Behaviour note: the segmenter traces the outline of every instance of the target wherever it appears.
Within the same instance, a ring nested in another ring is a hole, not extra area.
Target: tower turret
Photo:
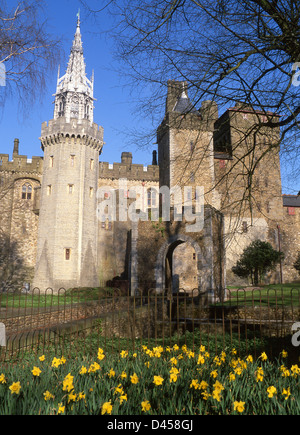
[[[42,124],[41,142],[44,155],[43,177],[42,181],[36,268],[34,286],[44,290],[49,287],[56,291],[63,287],[67,289],[74,286],[98,286],[97,267],[97,234],[96,195],[98,186],[99,170],[99,158],[103,145],[103,129],[93,122],[93,80],[88,80],[86,76],[80,28],[80,20],[78,15],[77,26],[66,73],[63,77],[58,78],[55,102],[54,119]]]

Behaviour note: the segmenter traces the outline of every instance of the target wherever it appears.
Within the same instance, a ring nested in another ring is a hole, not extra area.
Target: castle
[[[190,102],[186,82],[169,81],[165,115],[157,131],[158,156],[154,149],[152,166],[134,165],[131,152],[122,153],[121,162],[112,164],[100,161],[103,144],[103,128],[94,123],[94,77],[89,80],[86,75],[79,19],[66,72],[62,77],[58,76],[53,119],[42,124],[41,141],[44,156],[28,158],[19,154],[19,139],[14,141],[12,162],[7,154],[0,154],[0,185],[1,205],[0,230],[10,243],[16,243],[18,256],[22,259],[25,280],[41,290],[97,286],[117,278],[128,281],[132,295],[139,290],[152,288],[156,290],[199,289],[209,297],[220,295],[227,284],[243,283],[230,271],[244,248],[257,238],[270,242],[274,248],[284,252],[285,258],[274,273],[266,277],[267,282],[289,282],[298,278],[293,265],[300,247],[300,196],[282,195],[278,145],[279,129],[270,127],[266,121],[276,121],[277,115],[257,111],[239,102],[220,116],[215,102],[205,100],[198,111]],[[200,212],[203,222],[199,231],[191,232],[187,230],[188,219],[181,215],[178,220],[178,207],[171,201],[169,219],[160,219],[160,209],[167,200],[162,188],[172,189],[188,186],[187,197],[193,205],[198,193],[197,186],[201,186],[203,204]],[[122,218],[120,204],[127,213],[133,203],[132,189],[137,193],[135,208],[137,219]],[[113,216],[110,203],[113,197],[116,205]],[[266,123],[258,131],[251,127]],[[104,201],[105,207],[98,207]]]

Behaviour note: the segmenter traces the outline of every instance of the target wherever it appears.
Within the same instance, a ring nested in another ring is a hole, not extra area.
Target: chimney
[[[153,152],[153,156],[152,165],[158,166],[157,165],[157,152],[155,149]]]
[[[132,163],[132,153],[128,152],[123,152],[121,156],[121,163],[129,165],[133,164]]]
[[[13,154],[14,156],[14,154],[19,155],[19,139],[15,139],[14,141],[14,145]]]

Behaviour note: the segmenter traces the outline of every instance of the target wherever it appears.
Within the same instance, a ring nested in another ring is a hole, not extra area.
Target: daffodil
[[[273,386],[271,386],[267,388],[268,396],[270,398],[272,398],[276,393],[277,395],[277,391],[275,387]]]
[[[234,410],[241,413],[244,411],[245,407],[245,402],[239,401],[235,401],[234,404]]]
[[[33,370],[32,371],[33,376],[38,377],[40,376],[41,372],[40,368],[34,366]]]
[[[144,412],[146,412],[150,410],[151,408],[151,406],[148,400],[141,402],[142,410]]]
[[[139,379],[137,375],[136,374],[135,372],[131,377],[130,375],[131,383],[133,384],[137,384],[139,381]]]
[[[84,366],[82,366],[80,370],[79,374],[82,375],[87,373],[87,368]]]
[[[268,358],[265,352],[263,352],[260,356],[260,358],[263,360],[261,361],[266,361]]]
[[[64,407],[62,403],[59,403],[58,406],[58,414],[63,414],[65,411],[65,405]]]
[[[41,362],[45,361],[45,355],[43,355],[39,357],[39,359]]]
[[[154,378],[153,383],[158,386],[161,385],[162,385],[162,384],[164,380],[161,376],[154,376]]]
[[[112,405],[110,400],[109,402],[105,402],[102,406],[101,414],[104,415],[104,414],[108,414],[110,415],[112,411]]]
[[[48,390],[43,394],[45,402],[46,401],[50,401],[48,400],[54,399],[54,395],[52,395]]]
[[[16,394],[17,396],[20,392],[21,388],[20,382],[14,382],[9,388],[9,389],[11,392],[11,394]]]
[[[6,382],[5,375],[2,373],[0,376],[0,384],[5,384]]]
[[[289,396],[291,395],[290,388],[289,386],[287,389],[283,389],[282,395],[285,396],[285,400],[288,400]]]

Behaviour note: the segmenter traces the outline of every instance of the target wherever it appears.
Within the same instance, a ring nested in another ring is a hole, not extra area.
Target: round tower
[[[80,20],[78,15],[77,27],[66,73],[63,77],[58,78],[55,100],[54,119],[42,124],[41,142],[44,153],[44,161],[41,196],[35,277],[33,285],[43,291],[49,287],[57,291],[61,288],[92,286],[98,286],[97,265],[97,231],[96,198],[99,174],[99,158],[103,145],[103,129],[93,122],[93,80],[88,80],[86,76],[80,29]]]

